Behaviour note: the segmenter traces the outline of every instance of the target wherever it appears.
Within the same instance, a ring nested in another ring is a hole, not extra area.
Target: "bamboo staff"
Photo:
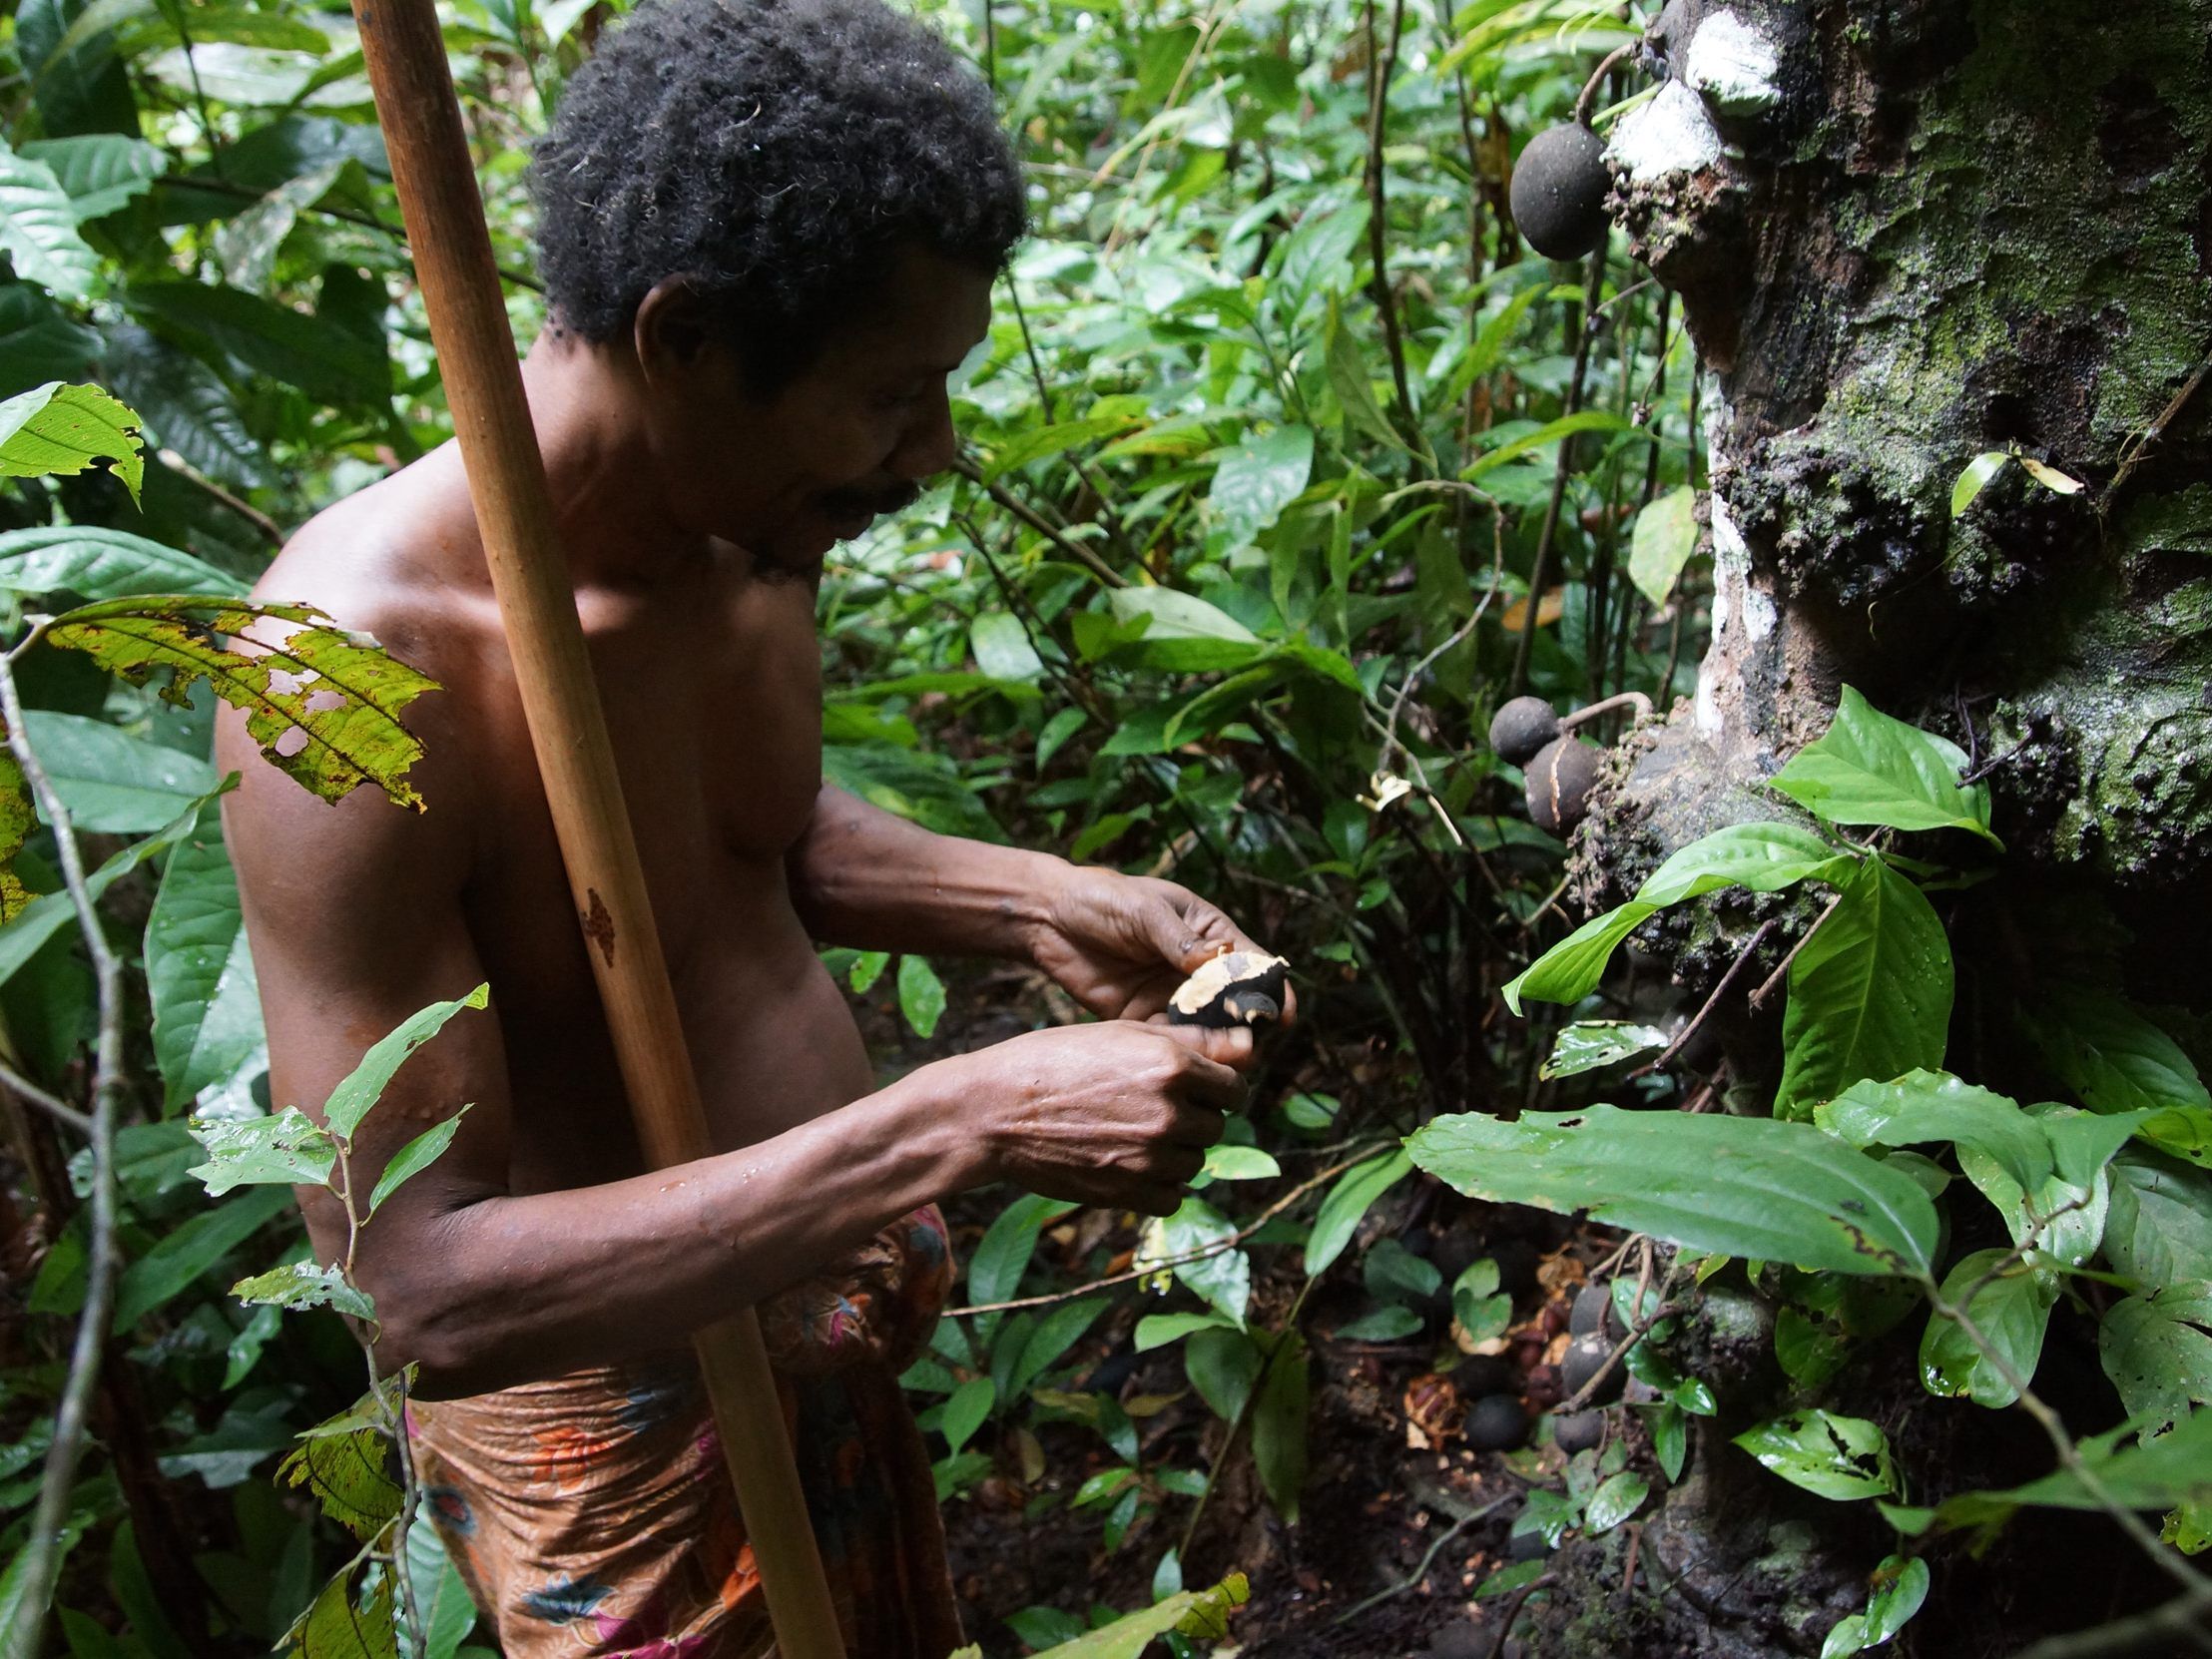
[[[353,0],[363,52],[532,741],[641,1143],[656,1168],[692,1162],[713,1152],[561,549],[433,0]],[[843,1659],[844,1651],[755,1313],[750,1308],[693,1338],[782,1654],[788,1659]]]

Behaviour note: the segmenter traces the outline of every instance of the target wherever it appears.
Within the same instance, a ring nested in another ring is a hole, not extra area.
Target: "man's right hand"
[[[1226,1030],[1126,1021],[1039,1030],[926,1068],[953,1073],[931,1081],[961,1104],[961,1116],[978,1138],[983,1180],[1008,1180],[1044,1196],[1165,1216],[1178,1208],[1209,1147],[1221,1138],[1226,1114],[1241,1105],[1246,1087],[1236,1068],[1251,1064],[1253,1035],[1245,1028]]]

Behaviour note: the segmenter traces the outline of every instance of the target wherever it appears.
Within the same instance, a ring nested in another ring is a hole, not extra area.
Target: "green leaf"
[[[945,1403],[938,1423],[951,1451],[958,1452],[987,1418],[996,1398],[995,1384],[989,1377],[978,1377],[965,1382]]]
[[[1808,878],[1842,884],[1859,862],[1808,830],[1772,821],[1731,826],[1678,850],[1647,878],[1632,901],[1583,924],[1504,987],[1503,996],[1517,1014],[1524,999],[1573,1004],[1596,988],[1615,948],[1639,925],[1662,908],[1733,885],[1759,892],[1779,891]]]
[[[1926,1531],[1927,1526],[1994,1528],[2021,1506],[2042,1506],[2088,1511],[2105,1509],[2107,1499],[2132,1510],[2172,1509],[2212,1501],[2212,1409],[2199,1408],[2189,1413],[2169,1431],[2134,1444],[2119,1443],[2134,1436],[2127,1426],[2079,1440],[2076,1453],[2096,1484],[2094,1489],[2070,1468],[2062,1468],[2033,1481],[2010,1489],[1957,1494],[1931,1511],[1892,1512],[1893,1521],[1905,1520]]]
[[[868,951],[855,953],[847,975],[848,987],[856,994],[864,994],[871,989],[889,963],[890,957],[888,952]]]
[[[80,474],[104,459],[137,501],[143,480],[144,462],[135,413],[96,386],[66,384],[56,381],[25,391],[0,403],[0,476],[27,477]]]
[[[1852,1613],[1839,1620],[1829,1631],[1821,1650],[1820,1659],[1845,1659],[1862,1651],[1868,1645],[1866,1639],[1866,1619],[1864,1613]]]
[[[167,343],[140,326],[126,323],[110,327],[102,360],[110,381],[138,412],[150,443],[174,452],[199,472],[220,483],[239,488],[259,487],[271,482],[271,471],[261,445],[253,436],[227,383],[202,359]],[[243,591],[237,583],[203,589],[193,582],[171,582],[131,591],[202,591],[232,593]],[[112,595],[82,590],[91,598]]]
[[[2048,995],[2026,1026],[2047,1064],[2084,1103],[2101,1114],[2150,1109],[2212,1109],[2212,1098],[2192,1061],[2164,1030],[2118,995],[2089,986],[2069,986]]]
[[[1265,435],[1251,436],[1225,453],[1216,470],[1208,501],[1215,533],[1224,554],[1246,546],[1276,522],[1282,511],[1306,489],[1313,462],[1314,434],[1308,426],[1286,424]],[[1154,591],[1127,588],[1116,593]]]
[[[343,1314],[363,1320],[374,1320],[373,1303],[335,1267],[323,1267],[310,1262],[291,1263],[240,1281],[232,1287],[232,1296],[248,1305],[269,1305],[297,1312],[326,1305]]]
[[[1847,684],[1829,732],[1795,756],[1771,781],[1772,787],[1831,824],[1883,826],[1908,830],[1961,829],[2002,847],[1989,828],[1990,802],[1986,785],[1960,786],[1967,759],[1953,743],[1883,714]]]
[[[1281,1166],[1273,1156],[1257,1147],[1224,1142],[1208,1149],[1201,1173],[1203,1181],[1272,1179],[1282,1174]]]
[[[88,378],[101,354],[102,335],[67,315],[43,290],[24,281],[0,281],[0,396],[8,396],[48,381]]]
[[[335,1147],[330,1135],[295,1106],[270,1116],[236,1119],[197,1117],[188,1120],[189,1132],[204,1148],[208,1161],[187,1171],[203,1182],[210,1197],[221,1197],[241,1185],[321,1185],[328,1181],[335,1162]]]
[[[1362,1263],[1364,1281],[1369,1294],[1381,1302],[1419,1303],[1432,1297],[1442,1288],[1441,1272],[1430,1262],[1412,1253],[1394,1239],[1383,1238],[1368,1251]]]
[[[113,1328],[125,1331],[182,1293],[270,1221],[290,1207],[292,1200],[288,1188],[273,1185],[193,1215],[127,1268],[118,1282]]]
[[[1750,1452],[1765,1467],[1807,1490],[1831,1499],[1844,1500],[1890,1495],[1899,1488],[1887,1438],[1879,1425],[1866,1419],[1807,1408],[1764,1423],[1734,1437],[1733,1443]]]
[[[1785,1066],[1775,1108],[1776,1116],[1804,1117],[1860,1080],[1941,1068],[1954,988],[1948,939],[1931,903],[1916,885],[1879,858],[1868,860],[1843,888],[1839,900],[1799,949],[1789,971],[1789,998],[1784,1023]]]
[[[2073,1154],[2057,1160],[2060,1170],[2037,1187],[2022,1189],[1984,1152],[1962,1145],[1957,1154],[1961,1170],[2001,1214],[2013,1243],[2023,1248],[2033,1244],[2039,1265],[2081,1266],[2097,1250],[2105,1224],[2109,1190],[2102,1164],[2126,1137],[2125,1120],[2102,1119],[2067,1107],[2044,1107],[2046,1133],[2062,1140],[2068,1117],[2105,1132],[2097,1158],[2084,1160],[2081,1180],[2068,1180]]]
[[[1580,1021],[1562,1029],[1550,1055],[1539,1070],[1545,1080],[1577,1075],[1615,1065],[1643,1053],[1664,1049],[1670,1040],[1665,1032],[1655,1027],[1623,1021]]]
[[[1023,430],[994,450],[981,472],[986,485],[1021,467],[1128,432],[1132,428],[1147,424],[1141,409],[1120,408],[1072,420]]]
[[[369,1200],[369,1214],[373,1214],[389,1196],[408,1180],[435,1161],[449,1146],[472,1103],[466,1103],[456,1112],[409,1141],[393,1156],[376,1183]]]
[[[1200,1640],[1225,1635],[1229,1614],[1249,1598],[1249,1588],[1243,1574],[1234,1572],[1209,1591],[1179,1591],[1147,1609],[1135,1612],[1036,1655],[1034,1659],[1139,1659],[1157,1638],[1178,1630]],[[981,1648],[973,1646],[956,1650],[949,1659],[981,1659]]]
[[[1585,410],[1553,420],[1535,429],[1513,437],[1480,455],[1460,472],[1461,481],[1472,482],[1530,450],[1546,446],[1583,431],[1602,430],[1626,433],[1647,439],[1652,435],[1647,430],[1633,427],[1622,417],[1608,410]]]
[[[15,860],[39,823],[27,782],[12,751],[5,747],[4,723],[0,723],[0,928],[14,922],[33,908],[36,902],[14,868]],[[70,903],[67,893],[49,895]]]
[[[100,260],[78,231],[78,211],[52,170],[42,162],[22,156],[0,141],[0,251],[9,256],[18,278],[38,284],[65,299],[89,299],[99,275]]]
[[[1057,1306],[1037,1321],[1017,1357],[1005,1372],[1000,1392],[1010,1401],[1022,1397],[1037,1379],[1059,1362],[1105,1310],[1109,1301],[1101,1297],[1093,1297]]]
[[[1361,433],[1402,451],[1407,446],[1378,403],[1357,336],[1344,325],[1339,300],[1331,298],[1325,327],[1327,376],[1349,424]]]
[[[62,928],[78,924],[73,901],[67,892],[52,892],[35,897],[0,928],[0,984],[5,982],[27,965]],[[206,802],[195,801],[187,811],[160,831],[113,854],[87,878],[87,890],[96,901],[114,881],[167,848],[194,827]],[[6,802],[6,786],[13,769],[12,759],[0,765],[0,802]],[[5,815],[0,813],[0,841],[5,838]]]
[[[184,593],[199,596],[244,597],[246,583],[189,555],[126,532],[91,526],[67,525],[0,532],[0,590],[36,600],[67,592],[92,601],[135,595]]]
[[[220,815],[209,811],[198,830],[171,856],[144,933],[145,969],[152,1007],[155,1056],[164,1081],[166,1110],[173,1111],[196,1100],[203,1089],[231,1078],[265,1044],[257,978],[243,922],[237,881],[224,845]]]
[[[2168,1285],[2153,1295],[2125,1298],[2108,1309],[2099,1329],[2099,1355],[2130,1418],[2146,1420],[2152,1432],[2183,1418],[2193,1406],[2212,1403],[2212,1280]]]
[[[1688,1450],[1687,1417],[1680,1405],[1666,1403],[1645,1408],[1645,1416],[1651,1437],[1654,1455],[1669,1483],[1678,1481],[1686,1464]]]
[[[1468,1266],[1454,1282],[1450,1298],[1454,1318],[1466,1338],[1476,1344],[1501,1335],[1511,1323],[1512,1299],[1499,1291],[1500,1275],[1494,1259],[1479,1259]]]
[[[1600,1104],[1575,1113],[1529,1113],[1512,1122],[1476,1113],[1438,1117],[1408,1140],[1413,1162],[1467,1195],[1568,1213],[1586,1208],[1600,1221],[1683,1245],[1691,1250],[1860,1275],[1927,1272],[1939,1230],[1933,1204],[1918,1183],[1810,1125],[1732,1116],[1626,1111]]]
[[[370,1047],[352,1071],[335,1086],[324,1105],[323,1119],[331,1135],[350,1139],[403,1062],[423,1043],[436,1035],[453,1016],[465,1009],[482,1010],[488,1006],[489,984],[480,984],[461,998],[434,1003],[415,1013]]]
[[[211,766],[198,758],[130,736],[102,720],[31,709],[25,713],[25,731],[77,830],[117,833],[147,833],[171,823],[193,802],[208,795],[218,782]]]
[[[1695,517],[1696,491],[1686,483],[1648,503],[1637,516],[1632,535],[1628,571],[1633,584],[1655,607],[1667,604],[1682,570],[1696,548],[1698,529]]]
[[[825,781],[880,808],[935,831],[1003,843],[1006,835],[945,755],[913,752],[886,743],[827,743],[822,760]]]
[[[51,626],[46,639],[58,647],[84,651],[103,667],[141,685],[159,668],[174,671],[164,697],[184,702],[194,682],[205,679],[222,699],[247,713],[247,728],[265,758],[323,800],[336,801],[364,782],[376,784],[396,804],[421,808],[420,796],[403,779],[423,748],[399,721],[400,710],[437,684],[392,658],[366,636],[342,631],[321,611],[305,605],[245,605],[187,595],[127,598],[100,602],[66,613]],[[224,648],[219,638],[250,636],[251,651]]]
[[[2212,1280],[2212,1176],[2147,1152],[2122,1152],[2110,1166],[2110,1203],[2102,1247],[2114,1270],[2147,1290],[2189,1280]]]
[[[1318,1277],[1338,1259],[1350,1242],[1362,1219],[1377,1201],[1410,1171],[1413,1163],[1404,1149],[1382,1153],[1345,1172],[1332,1187],[1317,1215],[1306,1246],[1304,1268],[1308,1277]]]
[[[903,1018],[916,1034],[925,1039],[932,1036],[945,1009],[946,995],[945,987],[927,960],[908,953],[900,958],[896,981],[899,1004]]]
[[[403,1492],[391,1473],[388,1441],[376,1426],[370,1402],[365,1398],[348,1411],[302,1433],[299,1446],[286,1457],[277,1472],[286,1483],[311,1490],[325,1514],[365,1541],[378,1535],[398,1513]]]
[[[2055,1173],[2054,1156],[2042,1126],[2007,1097],[1966,1084],[1946,1073],[1916,1070],[1887,1084],[1864,1080],[1815,1110],[1817,1125],[1858,1147],[1899,1147],[1941,1140],[1976,1149],[1994,1160],[2021,1189],[2034,1190]]]
[[[1894,1555],[1887,1557],[1871,1576],[1876,1587],[1870,1598],[1867,1613],[1867,1638],[1871,1645],[1891,1640],[1919,1612],[1927,1597],[1932,1575],[1925,1560]]]
[[[1257,1344],[1240,1330],[1214,1330],[1192,1333],[1184,1348],[1185,1372],[1199,1395],[1222,1420],[1234,1422],[1244,1410],[1265,1359]]]
[[[1988,1345],[1987,1353],[1969,1337],[1961,1325],[1937,1312],[1932,1314],[1920,1348],[1921,1376],[1928,1391],[1940,1397],[1969,1397],[1985,1407],[1998,1408],[2014,1403],[2019,1392],[2004,1377],[2004,1367],[2021,1380],[2031,1378],[2038,1363],[2050,1313],[2059,1292],[2055,1273],[2010,1259],[2012,1252],[1992,1249],[1973,1252],[1959,1261],[1944,1278],[1940,1293],[1953,1307],[1963,1304],[1968,1292],[1979,1284],[1964,1312]]]
[[[1585,1508],[1584,1527],[1589,1536],[1600,1536],[1630,1518],[1649,1496],[1649,1482],[1641,1475],[1627,1470],[1613,1475],[1600,1484],[1591,1495]]]
[[[475,1626],[477,1614],[462,1577],[448,1555],[437,1527],[421,1512],[407,1533],[406,1557],[424,1633],[423,1659],[457,1659],[461,1643]]]
[[[1216,1312],[1201,1313],[1182,1313],[1145,1316],[1139,1320],[1134,1333],[1134,1350],[1140,1354],[1165,1346],[1203,1330],[1236,1330],[1236,1323]]]
[[[967,1273],[968,1292],[971,1303],[988,1304],[1012,1299],[1019,1291],[1021,1279],[1034,1252],[1036,1241],[1044,1226],[1077,1208],[1075,1204],[1028,1194],[1016,1200],[993,1221],[969,1258]]]
[[[1136,1266],[1180,1256],[1199,1249],[1222,1244],[1236,1234],[1236,1224],[1199,1197],[1186,1198],[1174,1214],[1148,1228],[1137,1255]],[[1241,1326],[1246,1318],[1253,1277],[1249,1258],[1240,1250],[1229,1249],[1199,1260],[1177,1264],[1172,1273],[1211,1306]]]
[[[1028,683],[1036,681],[1043,674],[1043,665],[1020,619],[1006,612],[994,611],[978,615],[969,627],[970,647],[980,672],[995,679]],[[1062,714],[1074,712],[1080,722],[1082,712],[1062,710]]]
[[[1949,514],[1954,519],[1961,515],[2010,458],[2005,451],[1985,451],[1975,456],[1962,470],[1954,482],[1949,499]]]
[[[1408,1307],[1392,1304],[1372,1310],[1338,1327],[1332,1335],[1339,1342],[1389,1343],[1409,1337],[1419,1332],[1425,1323],[1420,1315]]]
[[[147,191],[168,170],[169,158],[158,146],[122,134],[94,133],[23,144],[17,152],[22,158],[46,166],[69,198],[77,222],[83,224],[116,212]]]
[[[1267,1494],[1287,1523],[1297,1524],[1300,1500],[1308,1474],[1309,1361],[1303,1341],[1294,1329],[1282,1334],[1262,1380],[1251,1420],[1253,1456]]]
[[[1168,672],[1200,672],[1241,667],[1267,650],[1250,629],[1213,605],[1193,595],[1166,587],[1132,587],[1114,590],[1108,599],[1115,621],[1142,629],[1116,650],[1116,659]]]
[[[390,367],[381,337],[372,340],[329,320],[307,314],[233,286],[165,280],[133,284],[128,295],[132,308],[210,339],[245,366],[296,388],[317,401],[342,405],[380,402],[390,395]]]

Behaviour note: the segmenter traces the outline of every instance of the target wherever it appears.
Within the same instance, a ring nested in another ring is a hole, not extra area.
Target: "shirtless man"
[[[355,1146],[356,1182],[422,1129],[473,1102],[448,1152],[375,1215],[356,1265],[378,1308],[380,1360],[420,1367],[412,1421],[433,1515],[511,1659],[564,1654],[751,1655],[771,1650],[761,1598],[683,1339],[700,1324],[762,1304],[822,1543],[855,1654],[941,1659],[957,1635],[924,1451],[892,1381],[930,1327],[951,1272],[931,1200],[986,1182],[1159,1215],[1172,1211],[1240,1094],[1251,1038],[1147,1024],[1182,975],[1244,934],[1183,887],[926,832],[822,784],[815,588],[823,557],[954,458],[945,378],[986,334],[990,282],[1023,226],[1020,178],[983,90],[935,39],[868,0],[647,0],[573,82],[534,172],[552,322],[527,355],[525,379],[661,932],[720,1153],[672,1175],[643,1169],[533,760],[457,452],[449,445],[319,515],[282,551],[259,591],[318,605],[442,683],[415,706],[421,816],[360,791],[333,811],[265,766],[237,720],[221,730],[221,761],[245,776],[225,810],[265,1002],[276,1099],[316,1104],[374,1040],[423,1005],[490,981],[491,1011],[458,1017],[402,1069]],[[1032,962],[1102,1018],[924,1066],[879,1091],[846,1004],[816,956],[815,941]],[[308,1195],[307,1223],[324,1261],[343,1237],[329,1199]]]

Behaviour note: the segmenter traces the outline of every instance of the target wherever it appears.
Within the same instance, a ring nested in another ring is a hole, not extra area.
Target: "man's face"
[[[656,379],[650,419],[670,505],[687,526],[734,541],[770,567],[811,574],[835,542],[858,536],[879,516],[911,503],[923,481],[948,467],[956,454],[945,379],[988,332],[990,276],[970,267],[910,248],[895,255],[880,298],[833,335],[816,359],[792,381],[765,399],[750,392],[729,349],[711,344],[682,372]]]

